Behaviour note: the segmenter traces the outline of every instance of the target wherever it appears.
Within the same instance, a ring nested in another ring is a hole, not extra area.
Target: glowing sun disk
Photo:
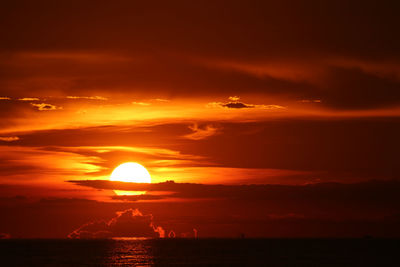
[[[151,183],[151,177],[149,173],[146,168],[139,164],[134,162],[127,162],[122,164],[115,168],[110,177],[110,181],[132,182],[137,183]],[[146,191],[129,191],[113,190],[118,195],[137,195],[144,194]]]
[[[132,182],[139,183],[151,183],[151,177],[149,173],[146,168],[139,164],[134,162],[128,162],[122,164],[115,168],[110,177],[110,180],[113,181]]]

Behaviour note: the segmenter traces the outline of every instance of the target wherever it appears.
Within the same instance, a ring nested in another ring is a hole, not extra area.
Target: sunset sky
[[[400,71],[399,4],[388,1],[38,1],[9,1],[0,8],[0,185],[0,236],[58,238],[171,235],[188,237],[237,237],[243,234],[250,237],[319,237],[400,236],[400,161]],[[151,176],[152,184],[139,184],[110,181],[110,175],[117,166],[126,162],[137,162],[145,166]],[[146,192],[141,195],[117,195],[116,190]]]

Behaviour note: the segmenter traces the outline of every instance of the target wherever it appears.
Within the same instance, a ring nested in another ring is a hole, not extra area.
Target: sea
[[[0,266],[400,266],[400,239],[379,239],[371,238],[349,239],[213,239],[133,239],[121,238],[119,239],[91,240],[52,239],[16,239],[0,240]]]

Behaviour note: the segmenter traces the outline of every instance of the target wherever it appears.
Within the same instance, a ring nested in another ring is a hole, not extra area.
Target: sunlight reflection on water
[[[143,266],[150,266],[154,264],[153,258],[152,248],[151,244],[147,238],[115,238],[111,248],[111,252],[110,259],[109,263],[120,265]]]

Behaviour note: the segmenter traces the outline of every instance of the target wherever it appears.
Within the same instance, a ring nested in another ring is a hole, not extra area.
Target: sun
[[[138,163],[134,162],[127,162],[122,164],[115,168],[110,177],[110,181],[132,182],[137,183],[151,183],[151,177],[149,173],[145,167]],[[146,191],[130,191],[114,190],[114,193],[118,195],[141,195],[146,193]]]
[[[110,180],[113,181],[129,182],[142,183],[151,183],[151,177],[149,173],[145,167],[138,163],[134,162],[127,162],[122,164],[115,168],[113,172],[111,173]]]

